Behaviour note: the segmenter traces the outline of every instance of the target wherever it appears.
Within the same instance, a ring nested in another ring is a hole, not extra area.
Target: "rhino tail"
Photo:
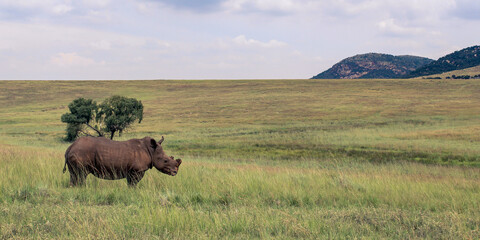
[[[71,146],[69,146],[66,151],[65,154],[65,162],[63,170],[63,173],[67,172],[66,171],[68,156],[69,152],[71,148]]]
[[[64,173],[66,172],[67,158],[65,155],[65,162],[63,170],[63,174]]]

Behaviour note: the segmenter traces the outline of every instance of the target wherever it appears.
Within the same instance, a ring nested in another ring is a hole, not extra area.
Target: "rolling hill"
[[[355,79],[360,78],[364,79],[373,78],[399,78],[420,67],[433,62],[433,60],[431,59],[415,56],[404,55],[402,56],[396,56],[387,54],[373,53],[366,54],[362,54],[347,58],[334,65],[329,69],[313,77],[313,79]]]
[[[405,76],[407,78],[411,78],[430,75],[439,74],[451,71],[460,70],[473,67],[480,65],[480,46],[477,45],[460,50],[447,55],[437,60],[423,66],[410,73]]]

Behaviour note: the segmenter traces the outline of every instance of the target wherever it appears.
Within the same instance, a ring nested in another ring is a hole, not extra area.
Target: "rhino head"
[[[153,149],[153,155],[152,164],[156,169],[165,174],[172,175],[170,176],[175,176],[178,172],[179,167],[182,162],[181,158],[175,160],[173,156],[168,156],[164,151],[161,145],[164,140],[164,139],[163,135],[161,140],[157,142],[156,142],[155,138],[150,140],[151,146]]]

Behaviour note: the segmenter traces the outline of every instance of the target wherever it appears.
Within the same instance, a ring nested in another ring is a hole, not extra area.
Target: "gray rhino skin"
[[[145,171],[154,167],[161,172],[168,175],[175,176],[182,161],[181,159],[175,159],[166,155],[161,145],[164,139],[162,135],[162,139],[158,143],[155,139],[148,137],[141,139],[133,139],[126,141],[115,141],[101,137],[82,137],[78,139],[66,150],[65,157],[65,165],[63,171],[65,173],[67,165],[70,173],[70,186],[84,185],[86,176],[90,173],[99,178],[112,180],[126,178],[129,186],[134,186],[143,178]]]

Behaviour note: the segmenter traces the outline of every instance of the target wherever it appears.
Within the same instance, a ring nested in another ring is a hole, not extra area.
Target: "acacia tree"
[[[75,140],[79,136],[80,132],[86,135],[91,135],[85,128],[85,126],[95,131],[100,137],[104,134],[90,124],[92,120],[93,120],[98,109],[96,102],[91,99],[79,98],[76,99],[68,105],[70,112],[66,113],[61,116],[61,122],[67,123],[67,127],[66,131],[67,133],[66,140],[71,141]]]
[[[78,98],[68,105],[70,112],[62,115],[61,120],[62,122],[67,123],[67,135],[65,140],[72,141],[81,135],[93,136],[92,131],[99,136],[104,136],[105,132],[110,133],[110,139],[112,139],[117,131],[121,134],[123,131],[136,121],[141,122],[143,118],[143,106],[141,102],[133,98],[128,98],[120,96],[112,96],[99,105],[91,99]],[[97,125],[93,126],[91,124],[94,119]]]
[[[113,139],[115,132],[119,131],[119,135],[121,135],[124,129],[128,128],[133,123],[138,120],[138,123],[141,123],[143,116],[143,104],[139,101],[133,98],[128,98],[121,96],[113,96],[105,100],[99,107],[99,111],[96,117],[97,122],[101,120],[104,124],[103,130],[110,133],[110,139]]]

